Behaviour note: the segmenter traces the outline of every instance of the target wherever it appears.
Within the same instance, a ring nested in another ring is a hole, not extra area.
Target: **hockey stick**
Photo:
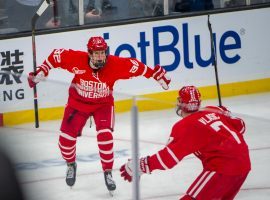
[[[219,102],[219,106],[222,106],[221,97],[219,81],[217,66],[217,60],[215,44],[214,42],[212,29],[210,21],[210,15],[208,15],[208,26],[210,34],[211,48],[211,56],[214,56],[214,61],[213,63],[215,71],[216,84],[217,88],[218,98]]]
[[[32,44],[33,62],[33,70],[35,74],[36,72],[37,65],[36,62],[36,52],[35,35],[35,29],[36,23],[38,19],[43,13],[47,8],[49,6],[50,2],[49,0],[44,0],[33,17],[32,18]],[[34,103],[35,121],[35,127],[38,128],[39,126],[38,106],[37,90],[36,86],[36,84],[33,88],[34,98]]]
[[[53,21],[55,26],[57,26],[57,25],[59,21],[58,11],[57,0],[53,0],[53,19],[54,17]]]

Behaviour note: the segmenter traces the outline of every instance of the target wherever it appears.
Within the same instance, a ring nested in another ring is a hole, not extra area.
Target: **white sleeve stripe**
[[[193,196],[196,200],[196,198],[199,193],[200,192],[201,192],[204,187],[209,181],[216,172],[212,171],[214,172],[212,172],[209,174],[208,175],[201,185],[200,184],[199,189],[198,187]]]
[[[114,161],[114,158],[110,159],[111,160],[106,160],[102,158],[100,158],[101,161],[106,163],[110,163]]]
[[[68,140],[74,141],[78,140],[77,139],[66,134],[62,132],[60,133],[60,137],[62,137]]]
[[[192,195],[196,195],[194,194],[198,195],[198,194],[202,189],[201,185],[202,186],[205,186],[209,180],[216,172],[205,171],[201,176],[199,180],[197,182],[189,192],[188,195],[191,195],[189,196],[196,197]]]
[[[208,171],[204,172],[204,173],[193,187],[190,191],[189,194],[189,195],[193,193],[196,188],[197,188],[199,184],[202,184],[200,183],[204,180],[205,176],[207,176],[209,173],[209,171]]]
[[[245,131],[245,127],[243,127],[240,131],[240,132],[242,135]]]
[[[98,131],[97,130],[97,134],[103,133],[106,132],[111,132],[109,133],[113,132],[109,129],[102,129]]]
[[[202,154],[198,151],[194,152],[195,155],[200,156]]]
[[[74,155],[70,157],[66,157],[62,155],[62,157],[66,160],[68,160],[74,158],[76,154],[74,154]]]
[[[163,168],[165,169],[169,169],[164,163],[161,158],[159,154],[160,153],[155,154],[157,155],[158,160]]]
[[[50,68],[49,66],[42,65],[45,66],[48,72],[49,72]]]
[[[240,132],[242,135],[245,131],[245,126],[243,121],[241,119],[241,123],[243,127],[240,131]]]
[[[110,126],[113,130],[114,126],[114,106],[112,106],[111,109],[111,124]]]
[[[49,69],[50,68],[46,65],[42,64],[40,67],[46,71],[48,74]]]
[[[72,147],[68,147],[64,146],[59,142],[58,144],[60,148],[66,150],[70,150],[74,148],[75,148],[76,144],[75,143]]]
[[[71,155],[75,153],[76,149],[75,147],[71,152],[65,152],[61,150],[61,153],[64,155]]]
[[[47,64],[51,69],[54,68],[52,64],[50,63],[48,59],[46,59],[46,62]]]
[[[218,106],[216,107],[214,107],[223,112],[224,112],[224,110]],[[216,110],[214,109],[209,109],[214,111]]]
[[[168,152],[175,161],[177,164],[179,161],[179,159],[177,157],[170,148],[166,147],[166,148]]]
[[[103,154],[108,154],[106,155],[111,154],[113,153],[113,149],[105,151],[106,150],[103,150],[99,149],[99,152]]]
[[[113,142],[113,140],[108,140],[110,141],[98,141],[98,145],[103,145],[112,144]]]
[[[145,75],[147,71],[147,67],[148,66],[144,65],[144,70],[142,74],[143,75]]]
[[[50,67],[44,64],[41,64],[41,66],[47,69],[50,69]]]
[[[161,68],[152,75],[154,77],[158,72],[159,74],[161,70],[162,72],[162,68],[160,67]]]

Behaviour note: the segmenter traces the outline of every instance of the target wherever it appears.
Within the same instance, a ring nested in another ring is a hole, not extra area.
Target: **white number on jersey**
[[[61,53],[65,50],[63,49],[58,49],[54,51],[54,53],[53,57],[55,62],[60,63],[61,61]]]
[[[139,67],[139,63],[137,61],[130,59],[130,60],[133,65],[131,69],[130,70],[131,73],[135,73],[138,69]]]
[[[235,132],[231,130],[224,124],[220,121],[217,121],[215,122],[210,125],[212,129],[213,128],[217,133],[221,128],[221,127],[225,128],[225,131],[226,129],[228,133],[231,134],[238,144],[242,143],[241,142],[239,138]]]

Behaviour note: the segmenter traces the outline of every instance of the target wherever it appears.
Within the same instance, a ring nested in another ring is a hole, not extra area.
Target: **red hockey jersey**
[[[113,87],[116,81],[120,79],[128,79],[134,77],[140,76],[144,76],[149,79],[153,74],[153,70],[135,58],[125,58],[109,55],[107,57],[107,61],[104,67],[98,70],[99,71],[94,71],[89,65],[89,57],[87,52],[78,51],[61,49],[55,49],[43,63],[40,67],[45,71],[45,75],[47,76],[50,70],[54,68],[61,68],[66,70],[74,74],[73,80],[69,90],[69,95],[68,104],[73,107],[80,110],[85,111],[94,104],[113,103]]]
[[[245,173],[251,170],[251,166],[248,147],[243,137],[243,134],[245,130],[245,125],[242,119],[222,114],[213,110],[213,106],[211,109],[204,109],[188,116],[177,122],[173,127],[171,133],[170,138],[166,147],[155,154],[149,157],[150,171],[157,169],[163,170],[171,168],[174,166],[186,156],[190,154],[193,154],[198,157],[201,161],[204,169],[217,172],[228,175],[236,175]]]

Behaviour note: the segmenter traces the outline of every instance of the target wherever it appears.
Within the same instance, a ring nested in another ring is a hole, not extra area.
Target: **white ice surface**
[[[36,129],[33,124],[26,124],[9,128],[1,128],[1,142],[3,142],[13,158],[27,200],[88,200],[111,199],[127,200],[132,199],[132,185],[122,180],[119,171],[120,166],[128,160],[131,156],[131,116],[130,112],[116,115],[116,123],[114,135],[115,162],[114,167],[113,176],[117,184],[117,189],[114,194],[114,197],[110,197],[105,187],[103,175],[99,159],[96,138],[95,127],[89,128],[89,121],[83,132],[83,136],[78,139],[77,150],[77,161],[78,165],[77,174],[77,180],[75,186],[71,189],[66,185],[65,180],[66,165],[61,156],[58,146],[59,129],[61,121],[40,122],[40,128]],[[270,93],[263,93],[261,94],[235,97],[223,99],[223,105],[228,106],[233,113],[245,120],[247,127],[245,135],[246,140],[249,146],[252,165],[252,170],[238,195],[235,199],[242,200],[265,200],[270,199]],[[155,171],[150,175],[142,175],[140,183],[140,187],[141,199],[168,200],[173,200],[178,199],[186,190],[201,170],[200,162],[193,156],[188,156],[172,169],[165,171]],[[178,119],[173,109],[168,110],[139,113],[140,155],[142,156],[151,155],[163,147],[167,140],[172,126]],[[204,105],[211,104],[216,105],[217,101],[206,101]]]

